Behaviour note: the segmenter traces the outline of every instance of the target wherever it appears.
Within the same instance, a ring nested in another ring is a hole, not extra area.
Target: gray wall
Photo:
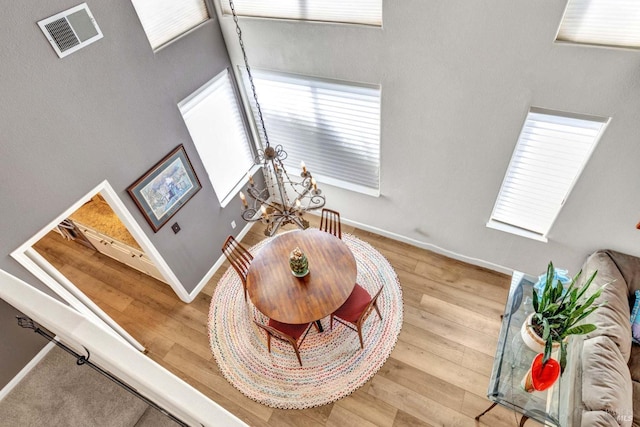
[[[48,343],[46,339],[36,334],[33,330],[20,327],[17,323],[16,317],[22,314],[0,298],[0,330],[2,339],[0,339],[0,389],[12,379],[25,365],[29,360],[33,358],[42,347]]]
[[[473,258],[535,274],[543,272],[549,260],[575,273],[588,253],[605,246],[640,256],[640,232],[634,228],[640,217],[640,198],[638,194],[640,146],[637,139],[640,134],[640,55],[639,51],[554,44],[554,39],[566,2],[434,0],[383,0],[383,29],[350,25],[301,23],[278,20],[240,19],[251,65],[255,67],[382,85],[381,197],[374,198],[323,185],[329,207],[339,210],[344,217]],[[611,122],[550,233],[548,244],[486,228],[487,223],[529,106],[611,117]],[[242,63],[231,18],[222,17],[221,24],[234,65]]]
[[[76,0],[57,0],[43,2],[10,2],[5,5],[0,24],[0,94],[1,151],[0,160],[0,212],[0,268],[42,289],[42,285],[11,258],[10,253],[103,180],[108,180],[187,290],[191,291],[221,255],[220,248],[227,235],[232,233],[230,222],[234,219],[241,227],[240,202],[234,202],[222,211],[179,113],[177,103],[229,65],[229,60],[216,18],[155,54],[151,49],[130,1],[107,2],[87,1],[104,35],[103,39],[63,59],[59,59],[35,22],[78,4]],[[183,144],[204,187],[174,217],[183,230],[175,236],[168,224],[157,233],[153,232],[126,192],[126,188],[179,144]],[[0,387],[8,374],[4,372],[5,362],[3,358],[0,362]],[[2,318],[0,336],[5,337],[5,329],[11,327]],[[21,358],[26,362],[33,352],[26,347]],[[10,344],[22,353],[21,342]]]

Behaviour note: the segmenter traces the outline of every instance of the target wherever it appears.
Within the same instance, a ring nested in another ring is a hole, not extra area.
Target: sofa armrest
[[[629,294],[633,294],[635,291],[640,289],[640,257],[638,257],[611,250],[604,250],[603,252],[607,254],[618,268],[627,285]]]
[[[585,295],[586,299],[599,289],[604,287],[601,296],[595,301],[598,305],[607,302],[583,321],[587,323],[593,323],[598,328],[587,335],[587,339],[599,336],[607,336],[617,345],[625,360],[629,360],[631,349],[631,339],[630,310],[628,298],[628,290],[626,282],[620,271],[608,253],[604,251],[598,251],[588,257],[582,269],[581,284],[597,270],[597,275]]]

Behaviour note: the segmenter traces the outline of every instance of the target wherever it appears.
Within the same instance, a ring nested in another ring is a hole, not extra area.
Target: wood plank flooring
[[[396,348],[381,370],[364,386],[351,395],[332,404],[305,410],[278,410],[257,403],[245,397],[223,378],[209,348],[206,325],[211,297],[221,276],[228,267],[226,263],[191,304],[181,302],[169,286],[81,245],[66,241],[53,231],[34,247],[133,336],[147,348],[147,355],[252,426],[476,426],[474,418],[491,404],[485,397],[510,280],[508,276],[467,264],[362,230],[345,227],[343,232],[349,232],[373,245],[388,259],[397,271],[403,289],[405,321]],[[518,426],[519,416],[499,405],[482,418],[480,425],[495,427]],[[258,223],[242,241],[249,248],[264,238],[261,227]],[[317,226],[317,217],[310,216],[311,225]],[[529,420],[528,426],[541,425]]]

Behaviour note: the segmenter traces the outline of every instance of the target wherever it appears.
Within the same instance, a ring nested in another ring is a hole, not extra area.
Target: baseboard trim
[[[341,218],[342,223],[367,231],[378,234],[385,237],[402,242],[446,256],[453,259],[508,275],[512,274],[514,270],[507,267],[480,259],[468,256],[442,248],[436,245],[411,238],[392,232],[345,218]],[[313,214],[319,216],[321,213],[311,212]]]
[[[216,272],[222,265],[226,259],[222,253],[218,259],[201,280],[198,284],[188,295],[188,299],[187,303],[191,303],[206,285]],[[238,241],[242,240],[250,230],[253,224],[251,222],[246,224],[244,228],[240,231],[236,237]]]
[[[0,401],[6,397],[37,364],[57,345],[52,341],[46,344],[23,369],[18,372],[15,377],[0,390]]]

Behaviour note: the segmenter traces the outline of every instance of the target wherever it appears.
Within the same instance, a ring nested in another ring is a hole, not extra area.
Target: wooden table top
[[[356,262],[351,251],[342,240],[329,233],[315,229],[289,231],[277,236],[255,254],[247,275],[247,288],[250,299],[258,310],[270,318],[284,323],[295,324],[306,323],[322,319],[332,313],[344,303],[355,287],[357,271]],[[297,246],[307,255],[309,266],[309,274],[301,278],[294,277],[289,266],[289,254]]]

